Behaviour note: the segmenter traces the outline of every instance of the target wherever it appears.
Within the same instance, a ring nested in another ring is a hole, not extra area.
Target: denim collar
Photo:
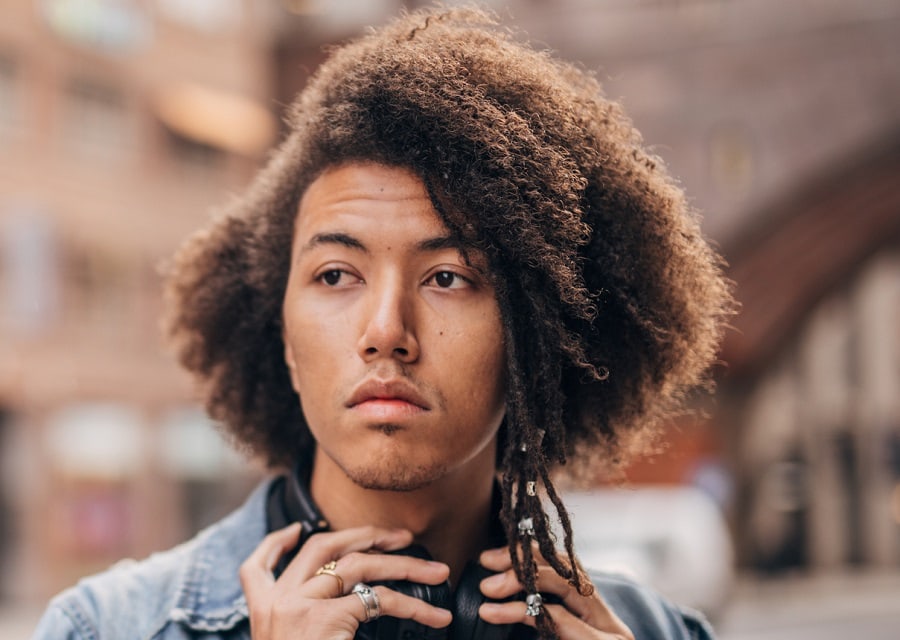
[[[238,575],[240,565],[254,551],[266,534],[265,502],[272,479],[260,483],[242,506],[217,524],[202,532],[189,556],[169,616],[170,620],[185,625],[195,631],[208,632],[226,631],[234,628],[248,618],[248,608]]]
[[[181,548],[185,557],[184,567],[175,581],[174,596],[166,622],[179,623],[198,633],[225,633],[238,627],[248,619],[248,609],[238,575],[240,565],[255,549],[267,533],[266,500],[273,480],[269,479],[260,484],[240,508]],[[650,590],[616,576],[597,574],[592,576],[600,594],[634,632],[636,638],[679,638],[695,640],[711,640],[713,636],[708,624],[700,615],[674,607]]]
[[[272,486],[278,479],[270,478],[259,485],[241,507],[219,522],[199,534],[187,551],[184,569],[179,574],[180,578],[174,590],[175,596],[166,621],[179,623],[197,632],[225,632],[235,628],[248,619],[248,608],[238,575],[240,566],[258,546],[267,533],[266,501]],[[496,518],[494,536],[498,546],[505,538],[498,518]],[[499,486],[494,491],[494,510],[499,512]]]

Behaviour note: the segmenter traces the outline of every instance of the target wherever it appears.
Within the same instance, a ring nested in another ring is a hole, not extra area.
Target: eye
[[[341,278],[343,272],[339,270],[331,270],[322,274],[321,277],[322,281],[331,286],[337,285]]]
[[[316,279],[330,287],[335,287],[349,284],[356,278],[346,271],[339,269],[330,269],[319,274]]]
[[[428,280],[439,288],[449,289],[454,288],[459,288],[469,286],[471,282],[459,274],[451,271],[438,271],[431,276]]]

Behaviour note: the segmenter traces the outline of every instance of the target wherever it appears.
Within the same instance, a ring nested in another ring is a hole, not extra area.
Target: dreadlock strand
[[[549,500],[553,505],[563,531],[563,543],[570,569],[569,575],[559,574],[563,577],[567,578],[572,586],[576,588],[580,595],[587,596],[593,593],[594,587],[583,571],[574,551],[573,532],[569,515],[546,470],[542,470],[542,481]]]
[[[544,559],[554,570],[560,576],[570,582],[573,580],[572,570],[568,564],[562,560],[558,554],[553,540],[553,536],[549,526],[546,512],[542,512],[541,517],[534,520],[535,541]]]

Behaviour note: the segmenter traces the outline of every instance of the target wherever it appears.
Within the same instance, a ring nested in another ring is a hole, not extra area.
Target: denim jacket
[[[254,491],[244,505],[188,542],[139,562],[125,561],[100,574],[85,579],[52,600],[37,627],[32,640],[241,640],[250,638],[247,604],[238,578],[238,568],[266,535],[265,503],[270,482],[266,481]],[[709,626],[699,614],[676,607],[652,591],[622,577],[606,574],[591,575],[602,597],[633,632],[636,640],[710,640],[713,636]]]

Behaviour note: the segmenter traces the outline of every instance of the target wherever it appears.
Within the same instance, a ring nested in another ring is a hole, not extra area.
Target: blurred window
[[[68,477],[85,479],[116,480],[134,477],[142,466],[146,450],[143,440],[141,416],[135,408],[124,404],[99,402],[68,405],[50,417],[44,434],[46,451],[54,470]]]
[[[115,87],[99,81],[82,79],[75,79],[67,87],[64,103],[63,138],[72,151],[80,156],[103,161],[120,161],[126,159],[134,148],[134,132],[123,93]]]
[[[160,14],[170,21],[190,28],[209,33],[232,31],[241,25],[244,17],[242,0],[192,0],[188,2],[181,0],[157,0],[157,4]]]
[[[152,27],[140,0],[41,0],[41,14],[48,27],[58,36],[74,44],[110,53],[131,52],[148,44],[152,36]]]
[[[215,424],[202,409],[192,407],[172,410],[165,418],[159,430],[161,461],[163,467],[170,476],[181,479],[204,480],[218,482],[239,472],[243,464],[239,455],[226,444],[216,428]]]
[[[98,245],[83,246],[70,243],[66,248],[66,282],[68,294],[67,306],[69,311],[82,321],[78,324],[83,327],[102,327],[107,338],[120,337],[131,322],[131,313],[138,307],[137,300],[141,293],[137,280],[135,265],[120,255],[113,253]]]
[[[34,335],[46,328],[56,320],[60,293],[57,236],[52,217],[38,207],[25,203],[11,203],[6,206],[4,218],[0,219],[0,323],[9,326],[17,333]]]
[[[13,494],[8,485],[15,483],[15,478],[7,469],[15,464],[11,456],[12,447],[7,434],[11,421],[7,419],[10,414],[0,403],[0,471],[0,482],[5,490],[0,491],[0,571],[0,575],[9,575],[10,568],[10,551],[14,537],[13,516],[12,510],[9,506]]]
[[[734,194],[744,194],[752,188],[756,172],[753,140],[747,128],[737,123],[721,123],[712,131],[709,143],[709,154],[710,170],[715,184],[723,193]]]
[[[160,460],[163,470],[179,484],[184,511],[185,535],[192,534],[220,519],[242,502],[250,488],[258,480],[249,471],[241,456],[225,443],[212,420],[198,407],[186,407],[172,410],[164,419],[158,430]]]
[[[18,126],[21,113],[19,102],[20,98],[19,75],[16,63],[11,57],[0,54],[0,133],[4,134],[12,131]]]
[[[198,174],[202,177],[207,177],[211,174],[220,172],[224,166],[226,158],[225,152],[214,146],[190,139],[166,128],[169,150],[174,162],[177,171]]]
[[[96,564],[106,564],[112,559],[133,553],[138,505],[133,483],[143,472],[148,450],[141,413],[133,406],[115,402],[86,402],[69,404],[49,415],[43,433],[43,448],[50,466],[44,471],[54,480],[53,507],[44,516],[48,529],[48,543],[63,559],[63,566],[68,564],[80,572],[88,571]]]

